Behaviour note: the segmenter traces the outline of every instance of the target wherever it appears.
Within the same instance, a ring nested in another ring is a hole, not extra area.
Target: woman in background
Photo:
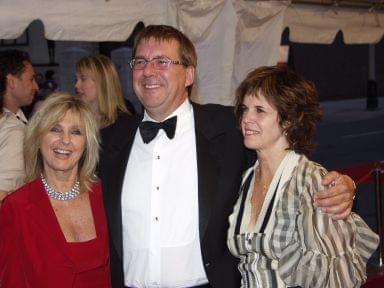
[[[366,263],[378,244],[378,236],[372,232],[359,216],[353,213],[344,220],[333,221],[329,214],[323,212],[313,204],[315,192],[322,190],[321,179],[327,172],[323,167],[307,158],[313,148],[312,141],[317,123],[321,115],[317,92],[313,85],[287,69],[278,67],[261,67],[251,72],[237,89],[235,111],[243,133],[245,146],[257,153],[257,160],[255,165],[247,170],[244,174],[239,198],[229,219],[228,245],[232,254],[240,259],[238,267],[242,276],[242,287],[331,287],[359,287],[366,279]]]
[[[98,125],[100,129],[104,128],[116,122],[120,114],[130,114],[127,109],[123,95],[120,80],[118,74],[114,65],[108,57],[101,55],[92,55],[80,59],[76,66],[76,82],[75,86],[77,93],[82,100],[89,104],[96,117]]]
[[[0,287],[37,287],[41,288],[48,287],[64,288],[73,287],[84,288],[111,287],[110,274],[108,232],[103,203],[101,186],[94,174],[99,155],[98,129],[91,111],[81,99],[65,93],[55,93],[46,99],[39,110],[34,114],[27,127],[24,146],[27,184],[4,199],[3,205],[0,210]]]

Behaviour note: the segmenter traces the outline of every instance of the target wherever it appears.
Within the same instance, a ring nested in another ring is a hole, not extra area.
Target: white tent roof
[[[345,44],[358,44],[377,43],[382,39],[384,32],[384,13],[379,10],[350,8],[333,6],[327,5],[327,6],[295,4],[290,6],[286,11],[284,19],[284,26],[289,27],[290,31],[290,39],[292,42],[329,44],[333,42],[336,35],[339,31],[343,31],[343,36]]]
[[[255,2],[232,0],[97,0],[0,0],[0,38],[7,39],[14,39],[21,35],[32,20],[40,19],[44,25],[46,38],[53,40],[112,41],[123,41],[127,39],[137,22],[142,21],[146,24],[167,24],[177,27],[188,35],[196,46],[199,60],[195,94],[195,99],[203,103],[211,102],[225,104],[233,104],[233,90],[251,69],[263,65],[272,65],[277,63],[284,13],[289,1],[279,1]]]
[[[63,1],[59,0],[1,0],[0,5],[0,38],[5,39],[14,39],[21,35],[23,32],[33,20],[41,20],[45,28],[45,35],[47,39],[56,40],[104,41],[123,41],[127,39],[136,23],[141,20],[147,23],[167,23],[167,3],[168,1],[144,0],[111,0],[107,1],[103,0],[67,0]]]
[[[44,23],[46,39],[55,40],[106,41],[122,41],[126,40],[137,22],[142,21],[147,24],[167,24],[177,26],[186,32],[195,40],[202,38],[221,12],[226,2],[231,2],[233,6],[241,7],[243,14],[255,15],[254,8],[261,9],[269,5],[274,7],[277,2],[284,2],[284,6],[290,1],[269,1],[265,4],[260,1],[219,0],[202,0],[198,1],[180,0],[49,0],[1,0],[0,5],[0,39],[14,39],[19,37],[33,20],[40,20]],[[380,10],[345,8],[332,5],[321,6],[317,5],[291,4],[286,11],[284,19],[284,26],[289,27],[291,32],[291,40],[295,42],[314,43],[331,43],[338,31],[343,31],[345,43],[376,43],[381,40],[384,33],[384,15]],[[262,15],[266,11],[256,11]],[[243,11],[249,9],[248,14]]]
[[[186,33],[193,41],[197,49],[199,61],[195,93],[197,100],[203,103],[233,104],[234,89],[250,70],[263,65],[274,65],[278,62],[281,34],[284,27],[290,27],[290,37],[292,41],[312,43],[331,43],[339,30],[343,30],[345,43],[376,43],[381,39],[384,32],[383,23],[383,15],[379,12],[369,13],[367,9],[354,10],[345,8],[325,7],[292,4],[288,1],[191,0],[17,0],[0,0],[0,39],[14,39],[21,35],[32,21],[38,19],[44,24],[45,38],[54,40],[109,41],[126,41],[137,22],[142,21],[146,24],[166,24],[174,26]]]

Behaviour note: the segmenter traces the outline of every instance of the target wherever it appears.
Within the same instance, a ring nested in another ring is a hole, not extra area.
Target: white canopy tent
[[[13,39],[19,37],[33,20],[40,19],[44,26],[46,38],[52,40],[103,41],[126,41],[137,22],[142,21],[146,24],[167,24],[178,28],[187,34],[195,44],[198,54],[198,71],[194,94],[194,99],[202,103],[210,103],[233,104],[234,89],[250,70],[261,65],[274,65],[278,62],[281,33],[285,27],[289,27],[291,41],[317,43],[331,43],[338,30],[343,30],[345,43],[377,43],[382,37],[384,30],[381,24],[384,16],[379,11],[357,10],[338,7],[321,7],[313,5],[302,5],[292,4],[288,1],[193,0],[28,0],[0,0],[0,39]]]
[[[343,39],[346,44],[373,44],[377,43],[382,39],[384,32],[384,13],[380,10],[345,7],[340,7],[333,5],[314,5],[294,4],[287,9],[284,19],[284,26],[289,27],[290,31],[290,38],[291,42],[306,43],[331,44],[339,31],[343,31]]]

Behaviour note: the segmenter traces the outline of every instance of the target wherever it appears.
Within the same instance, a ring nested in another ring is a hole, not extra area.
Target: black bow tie
[[[174,137],[175,133],[177,119],[177,115],[162,122],[142,121],[139,127],[140,133],[144,143],[148,144],[151,141],[155,138],[159,130],[159,129],[163,129],[165,132],[168,138],[171,139]]]

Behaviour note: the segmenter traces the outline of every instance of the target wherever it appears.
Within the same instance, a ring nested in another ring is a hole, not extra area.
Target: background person
[[[92,111],[95,113],[98,124],[101,129],[113,124],[118,118],[120,114],[125,114],[129,113],[125,104],[120,81],[116,68],[110,59],[103,55],[92,55],[80,59],[76,66],[76,82],[75,86],[78,96],[91,106]]]
[[[24,124],[20,125],[20,121],[10,116],[10,113],[3,113],[3,97],[6,85],[6,77],[0,74],[0,206],[3,199],[9,193],[21,186],[24,182],[24,164],[22,152],[24,133]]]
[[[58,85],[54,77],[55,72],[52,70],[47,70],[45,73],[45,81],[44,78],[41,73],[37,73],[36,76],[36,80],[39,87],[39,89],[36,95],[32,104],[27,107],[24,107],[23,110],[28,116],[29,119],[39,108],[43,102],[47,97],[53,93],[58,91]],[[39,81],[37,79],[41,77],[43,77]]]
[[[344,220],[333,221],[330,216],[314,205],[314,195],[323,188],[321,182],[322,178],[327,172],[323,167],[307,159],[312,147],[312,141],[321,113],[318,100],[318,94],[314,86],[286,68],[278,67],[260,67],[250,73],[237,89],[235,110],[244,138],[244,145],[258,154],[256,164],[244,173],[240,196],[229,219],[228,243],[231,253],[240,259],[238,267],[242,275],[242,287],[355,287],[359,287],[366,279],[366,263],[377,247],[379,239],[369,228],[359,216],[353,213]]]
[[[36,73],[35,78],[35,80],[38,86],[39,90],[42,88],[44,81],[44,75],[41,73]]]
[[[17,50],[4,50],[0,52],[0,204],[4,197],[24,184],[25,172],[24,168],[23,149],[24,130],[27,119],[20,108],[31,103],[38,88],[35,78],[35,72],[27,53]]]
[[[44,89],[45,97],[46,97],[51,94],[58,91],[58,85],[54,77],[55,71],[53,70],[47,70],[45,73],[45,80],[42,85],[42,89]]]
[[[228,227],[228,217],[236,200],[246,160],[241,134],[236,124],[233,108],[214,104],[202,105],[191,102],[189,98],[194,80],[197,61],[196,51],[191,41],[182,33],[173,27],[164,25],[149,25],[139,32],[135,42],[131,66],[133,70],[133,85],[135,92],[145,109],[144,114],[131,117],[123,117],[102,131],[102,151],[99,170],[102,181],[111,240],[111,259],[113,287],[202,287],[239,288],[240,276],[236,268],[237,260],[230,254],[226,244],[226,235]],[[354,190],[349,177],[339,177],[337,185],[325,193],[333,197],[325,199],[336,213],[348,213]],[[337,174],[330,175],[328,181],[333,181]]]
[[[102,197],[101,186],[94,175],[98,157],[98,131],[92,113],[83,101],[69,94],[57,93],[47,98],[28,124],[24,146],[27,184],[6,198],[0,210],[0,281],[2,287],[82,287],[110,287],[110,275],[108,233]]]

